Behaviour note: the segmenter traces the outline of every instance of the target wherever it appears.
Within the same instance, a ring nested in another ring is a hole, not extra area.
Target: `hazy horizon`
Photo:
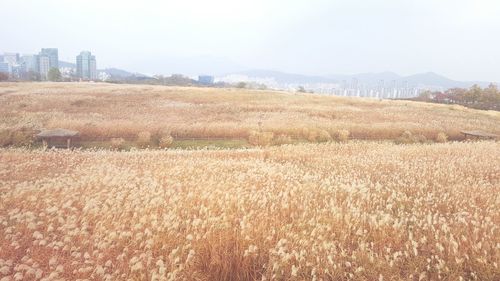
[[[227,0],[201,1],[188,0],[181,3],[170,1],[62,1],[58,0],[40,1],[23,1],[3,0],[2,6],[4,13],[0,19],[1,52],[37,53],[41,47],[58,47],[60,60],[73,62],[80,51],[89,50],[96,55],[99,68],[114,67],[149,74],[230,72],[245,69],[268,69],[301,74],[318,75],[393,72],[404,75],[426,72],[435,72],[455,80],[500,81],[500,38],[498,34],[500,29],[500,2],[491,0],[469,1],[465,0],[421,1],[326,1],[231,1]]]

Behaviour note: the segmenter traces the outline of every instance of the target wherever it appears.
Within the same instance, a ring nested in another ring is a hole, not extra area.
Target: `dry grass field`
[[[450,140],[461,140],[460,130],[482,130],[500,135],[500,112],[472,110],[463,107],[401,101],[378,100],[332,97],[309,94],[293,94],[280,92],[234,89],[190,88],[138,85],[122,85],[91,83],[1,83],[0,91],[0,131],[5,130],[66,128],[79,131],[83,141],[108,142],[114,138],[121,138],[125,141],[135,141],[141,132],[147,132],[154,136],[166,131],[176,139],[203,138],[248,139],[253,131],[272,132],[278,142],[289,139],[301,139],[314,142],[321,140],[335,139],[347,131],[350,139],[397,139],[405,130],[431,141],[435,140],[440,132],[446,134]]]
[[[396,145],[389,143],[351,141],[347,143],[307,144],[252,149],[183,151],[179,150],[91,151],[0,149],[0,280],[500,280],[500,143],[494,142]]]
[[[29,280],[229,280],[416,280],[500,280],[500,143],[494,141],[458,142],[461,130],[480,130],[500,134],[500,113],[413,102],[343,98],[268,91],[79,83],[1,83],[0,88],[0,142],[7,137],[14,144],[0,149],[0,281]],[[47,149],[34,146],[16,147],[26,134],[44,128],[65,128],[79,131],[85,145],[79,149]],[[220,139],[230,139],[221,146],[232,149],[183,149],[202,143],[216,147]],[[185,138],[193,138],[168,149],[163,149]],[[152,148],[115,149],[123,146]]]

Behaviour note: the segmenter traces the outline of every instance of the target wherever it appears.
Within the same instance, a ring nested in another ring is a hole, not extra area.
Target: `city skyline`
[[[49,80],[49,72],[53,69],[57,69],[56,77],[63,78],[79,78],[85,80],[98,81],[97,65],[95,56],[88,51],[81,51],[79,55],[75,57],[75,67],[60,67],[59,52],[58,48],[42,48],[37,54],[31,53],[29,54],[25,53],[21,54],[16,52],[5,52],[0,54],[0,72],[7,73],[9,77],[13,79],[41,81]]]
[[[454,87],[469,87],[473,84],[480,84],[484,87],[491,83],[485,81],[466,82],[454,81],[433,73],[421,73],[413,76],[427,76],[421,79],[428,80],[422,84],[422,80],[416,81],[414,77],[404,77],[391,72],[387,72],[376,74],[341,75],[326,77],[297,75],[263,70],[255,70],[247,72],[222,76],[216,76],[203,74],[191,79],[197,80],[200,85],[209,86],[217,82],[236,84],[242,82],[250,83],[251,87],[260,88],[262,84],[272,89],[296,91],[302,89],[320,94],[357,97],[382,98],[409,98],[417,96],[426,91],[442,91]],[[0,54],[0,71],[9,72],[14,79],[29,80],[48,80],[48,73],[50,69],[55,68],[59,69],[62,78],[71,81],[78,79],[90,81],[109,81],[113,76],[105,70],[97,70],[95,56],[89,51],[81,51],[77,57],[75,63],[62,61],[64,66],[60,68],[59,61],[59,53],[58,48],[41,48],[40,52],[35,55],[12,52]],[[436,80],[443,80],[437,84],[427,81]],[[33,77],[30,71],[38,74],[39,78]],[[453,84],[453,86],[443,86],[442,83]],[[116,69],[125,73],[127,71]],[[497,85],[498,82],[490,81]]]

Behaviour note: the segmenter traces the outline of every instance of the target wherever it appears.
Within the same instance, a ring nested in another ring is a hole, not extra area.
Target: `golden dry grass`
[[[452,140],[460,139],[460,130],[480,130],[500,134],[500,113],[467,109],[463,107],[399,101],[331,97],[309,94],[293,94],[281,92],[232,89],[190,88],[138,85],[121,85],[90,83],[1,83],[0,88],[0,130],[25,127],[37,129],[64,128],[80,131],[84,140],[103,140],[108,141],[112,138],[123,138],[130,141],[135,140],[140,132],[147,131],[153,134],[162,131],[169,131],[174,138],[247,138],[252,131],[272,132],[276,136],[287,136],[306,139],[325,130],[332,137],[346,129],[352,139],[397,139],[405,130],[417,135],[423,135],[430,140],[434,140],[439,132],[443,132]]]
[[[385,143],[353,142],[345,143],[308,144],[245,150],[158,151],[140,150],[127,152],[0,149],[0,280],[143,280],[500,280],[500,144],[493,142],[397,145]]]

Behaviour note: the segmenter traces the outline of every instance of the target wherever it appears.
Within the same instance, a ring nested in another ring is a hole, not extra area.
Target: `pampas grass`
[[[493,142],[394,145],[388,142],[367,142],[351,141],[279,146],[244,150],[154,151],[149,150],[109,151],[0,149],[0,280],[38,280],[42,279],[89,280],[499,280],[500,238],[498,234],[500,181],[500,144]]]

